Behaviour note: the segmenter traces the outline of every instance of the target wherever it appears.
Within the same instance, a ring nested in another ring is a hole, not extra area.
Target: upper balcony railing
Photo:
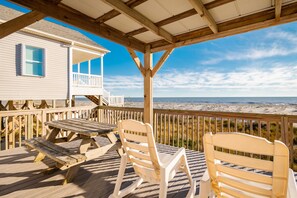
[[[98,75],[85,74],[79,73],[73,73],[73,86],[87,87],[91,87],[102,88],[102,76]]]

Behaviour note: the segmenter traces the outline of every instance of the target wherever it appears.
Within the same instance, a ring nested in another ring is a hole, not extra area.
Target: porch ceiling
[[[228,36],[297,20],[297,0],[263,0],[259,1],[241,0],[141,0],[90,0],[86,1],[74,0],[9,0],[67,23],[88,31],[133,49],[143,52],[145,51],[145,46],[149,45],[152,52],[160,51],[171,48],[192,44],[209,40]]]
[[[72,63],[75,64],[82,62],[83,62],[97,58],[101,57],[101,55],[96,53],[90,52],[83,50],[73,49],[73,58]]]

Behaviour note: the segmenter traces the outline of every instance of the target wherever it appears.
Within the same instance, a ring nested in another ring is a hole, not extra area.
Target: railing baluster
[[[9,134],[8,127],[8,117],[9,116],[5,117],[5,150],[9,149],[8,148],[8,132]]]
[[[242,132],[245,133],[245,121],[246,120],[242,119]]]
[[[199,131],[200,127],[200,118],[201,117],[197,116],[197,151],[201,150],[200,149],[199,147],[200,145],[200,135]]]
[[[22,127],[22,124],[21,119],[22,121],[21,116],[22,118],[21,114],[19,117],[18,115],[19,129],[19,147],[23,146],[22,145],[22,129],[21,131]]]
[[[189,147],[189,114],[187,117],[187,123],[186,127],[187,125],[186,139],[186,146],[187,150]]]
[[[172,118],[172,146],[175,146],[174,142],[176,141],[174,141],[175,137],[174,139],[175,135],[175,115],[173,115]]]
[[[211,117],[208,117],[208,132],[209,132],[213,131],[211,129]]]
[[[250,135],[251,135],[255,134],[253,132],[253,120],[250,120]]]
[[[184,147],[184,115],[182,115],[182,147]]]
[[[191,149],[194,150],[194,139],[195,141],[194,134],[194,116],[191,116],[192,120],[192,134],[191,143],[192,141]]]
[[[216,116],[215,121],[215,133],[219,132],[217,130],[218,126],[217,128],[218,121],[218,118]]]
[[[180,115],[177,115],[177,145],[179,148],[180,144],[180,119],[179,121]]]
[[[261,120],[258,120],[258,136],[262,137],[261,130]]]
[[[171,145],[170,138],[171,140],[170,135],[170,123],[171,119],[170,121],[170,115],[168,115],[168,144]]]
[[[3,128],[2,126],[3,124],[3,120],[1,115],[0,117],[0,151],[3,150],[2,147],[2,142],[3,130],[2,132]]]
[[[266,133],[267,137],[266,137],[269,141],[270,139],[270,124],[272,124],[268,121],[266,122],[267,128],[266,126],[267,130],[267,135]]]

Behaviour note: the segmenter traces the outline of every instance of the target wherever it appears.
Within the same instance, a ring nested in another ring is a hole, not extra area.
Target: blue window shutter
[[[26,56],[26,52],[25,45],[24,44],[20,44],[21,48],[20,52],[21,51],[20,55],[21,53],[20,68],[21,75],[24,75],[25,74],[24,70],[25,72],[25,66]]]
[[[46,74],[46,65],[47,67],[46,60],[46,49],[42,49],[43,54],[43,58],[42,62],[43,62],[42,66],[42,70],[43,74],[42,74],[45,78]]]

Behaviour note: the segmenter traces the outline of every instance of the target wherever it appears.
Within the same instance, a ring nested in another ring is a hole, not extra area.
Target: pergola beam
[[[135,63],[137,67],[140,71],[144,78],[145,74],[145,71],[143,66],[139,58],[136,54],[134,50],[130,48],[127,48],[127,50],[129,53],[131,57]]]
[[[129,38],[125,37],[123,32],[110,27],[104,24],[99,24],[95,22],[92,18],[88,16],[78,12],[73,12],[69,9],[56,5],[56,4],[46,0],[9,0],[30,9],[38,11],[56,19],[90,32],[94,34],[105,38],[123,45],[137,50],[141,52],[145,52],[144,51],[145,44],[142,42],[134,38]]]
[[[207,9],[206,9],[201,1],[202,0],[188,0],[192,5],[197,12],[206,23],[207,23],[209,27],[213,32],[214,33],[218,33],[218,29],[217,25],[215,21]]]
[[[195,9],[191,9],[181,13],[165,19],[154,24],[159,27],[170,24],[175,22],[186,18],[197,14],[197,12]],[[207,10],[224,5],[225,4],[235,1],[236,0],[218,0],[210,2],[206,4],[204,4],[204,5]],[[141,33],[148,31],[146,28],[139,28],[141,29],[134,30],[125,34],[128,36],[134,36]]]
[[[44,18],[46,15],[37,11],[31,11],[31,12],[24,14],[11,20],[4,23],[0,24],[0,39],[1,39],[15,32],[40,20]]]
[[[97,18],[95,21],[100,23],[104,23],[104,22],[109,20],[121,14],[121,13],[114,9]],[[148,0],[130,0],[124,3],[128,6],[128,7],[133,8],[147,1]]]
[[[297,20],[297,3],[293,3],[282,7],[282,15],[279,21],[275,21],[275,9],[273,8],[269,10],[264,11],[246,16],[228,21],[218,24],[220,30],[217,34],[213,34],[209,29],[210,28],[205,28],[186,33],[175,37],[176,43],[170,44],[163,42],[162,40],[150,43],[152,52],[156,52],[166,50],[170,48],[174,48],[193,44],[215,39],[221,38],[233,35],[247,32],[258,29],[265,28],[281,24],[292,22]]]
[[[282,0],[275,0],[275,17],[276,21],[279,21],[281,16],[282,2]]]
[[[163,38],[170,43],[173,43],[174,41],[173,37],[170,33],[165,30],[161,28],[156,26],[152,21],[140,13],[133,9],[132,9],[125,4],[125,3],[120,0],[101,0],[106,3],[123,14],[139,24],[144,27],[148,29],[157,35]]]
[[[174,48],[166,50],[158,62],[154,67],[152,71],[152,77],[154,77],[157,72],[158,72],[165,62],[172,52],[173,52]]]

